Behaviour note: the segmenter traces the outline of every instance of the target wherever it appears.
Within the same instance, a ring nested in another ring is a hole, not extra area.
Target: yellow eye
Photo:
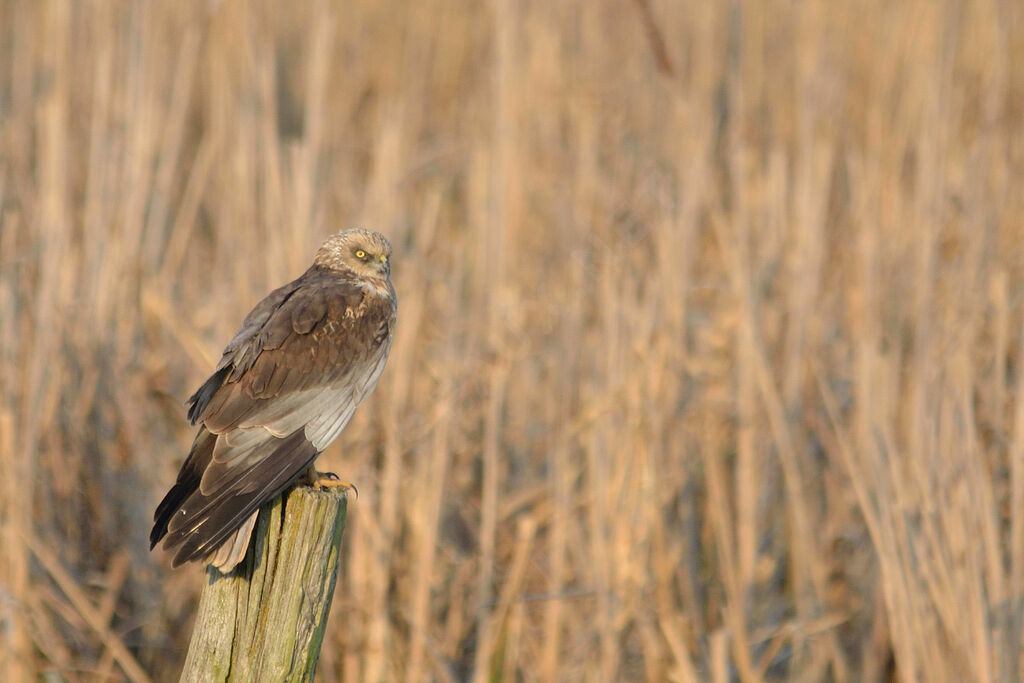
[[[388,260],[388,257],[385,255],[381,255],[379,258],[380,262],[386,264]]]
[[[355,256],[360,259],[365,259],[366,257],[366,252],[360,249],[355,251]]]

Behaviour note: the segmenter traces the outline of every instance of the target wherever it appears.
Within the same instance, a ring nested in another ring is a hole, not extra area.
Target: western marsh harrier
[[[382,234],[358,228],[339,232],[327,239],[317,252],[312,266],[299,278],[271,292],[247,316],[210,377],[188,401],[188,419],[200,427],[176,482],[156,509],[150,539],[152,548],[163,539],[165,549],[174,552],[173,567],[197,559],[228,572],[244,558],[260,507],[304,476],[314,483],[341,485],[323,480],[313,467],[314,460],[343,430],[361,401],[373,391],[388,359],[397,312],[397,298],[390,279],[390,244]]]

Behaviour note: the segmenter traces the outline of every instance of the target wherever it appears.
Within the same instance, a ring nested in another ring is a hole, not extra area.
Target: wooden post
[[[339,549],[346,516],[346,493],[339,489],[318,490],[301,486],[277,498],[261,510],[253,542],[244,561],[227,575],[207,566],[207,576],[181,680],[189,682],[226,681],[312,681],[336,581]]]

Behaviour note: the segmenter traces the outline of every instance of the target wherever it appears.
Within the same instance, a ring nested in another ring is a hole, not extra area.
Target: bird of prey
[[[228,572],[244,559],[259,508],[301,478],[324,485],[339,484],[313,468],[314,460],[343,430],[361,401],[374,389],[388,359],[397,312],[397,297],[390,279],[390,243],[378,232],[352,228],[330,236],[318,250],[311,267],[297,279],[271,292],[250,312],[211,375],[187,402],[189,420],[200,427],[175,483],[157,507],[150,537],[151,549],[163,539],[165,549],[174,552],[172,566],[198,559]]]

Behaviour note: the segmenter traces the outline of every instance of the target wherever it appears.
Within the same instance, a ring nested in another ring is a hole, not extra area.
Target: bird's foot
[[[308,479],[311,486],[318,490],[322,490],[332,488],[340,488],[354,491],[357,499],[358,497],[358,490],[354,484],[341,480],[334,472],[321,472],[311,468],[308,474]]]

